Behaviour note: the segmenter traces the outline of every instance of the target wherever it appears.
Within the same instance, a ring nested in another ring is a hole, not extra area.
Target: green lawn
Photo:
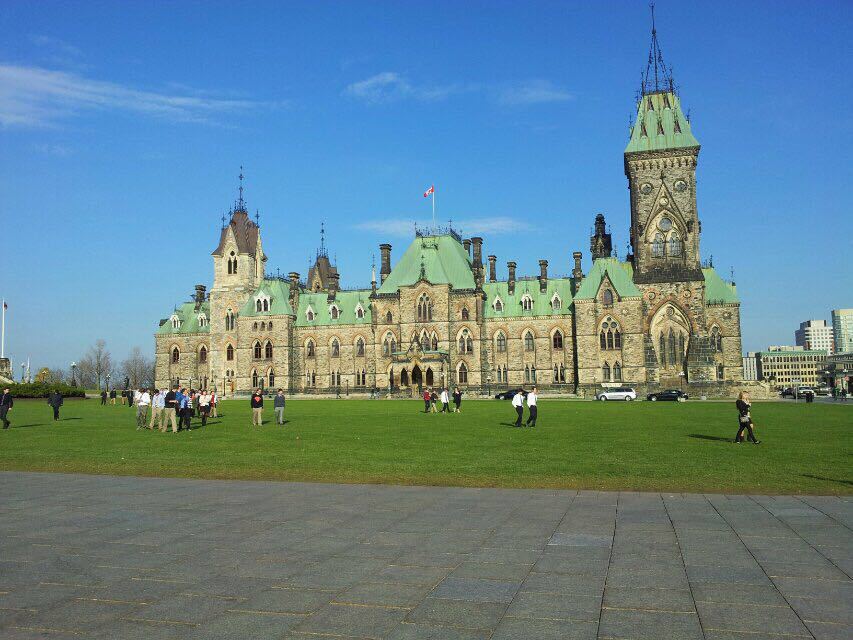
[[[221,418],[212,420],[206,428],[175,434],[135,430],[135,411],[123,406],[102,406],[95,400],[67,401],[61,422],[52,422],[49,407],[41,401],[18,401],[10,414],[13,428],[0,432],[0,469],[79,472],[130,475],[439,485],[726,492],[852,494],[851,447],[853,407],[819,404],[757,403],[752,411],[762,445],[731,444],[737,421],[733,403],[701,402],[673,403],[610,403],[541,400],[539,426],[535,429],[511,429],[514,414],[508,401],[466,401],[460,415],[423,415],[421,401],[349,400],[289,400],[285,429],[272,425],[272,407],[266,409],[266,426],[251,428],[248,400],[224,402]]]

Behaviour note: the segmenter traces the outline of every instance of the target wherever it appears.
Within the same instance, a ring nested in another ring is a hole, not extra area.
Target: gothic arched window
[[[365,343],[363,339],[359,337],[356,342],[356,355],[360,357],[365,356]]]
[[[658,232],[655,236],[652,245],[652,257],[664,257],[665,253],[664,247],[666,242],[662,233]]]
[[[229,344],[228,345],[226,349],[226,360],[231,361],[235,360],[234,359],[234,349],[233,345]]]
[[[258,380],[259,382],[258,374],[256,370],[252,370],[252,387],[254,388],[258,388]]]
[[[256,341],[254,344],[253,353],[255,359],[261,359],[262,355],[262,347],[260,342]]]
[[[496,313],[502,313],[503,311],[503,303],[499,298],[494,301],[494,309]]]
[[[335,305],[330,306],[330,315],[331,319],[338,319],[340,314],[339,308]]]
[[[274,372],[271,368],[268,372],[268,385],[270,388],[274,387],[275,383],[275,376]]]
[[[262,301],[259,299],[257,299],[256,302],[256,312],[261,312],[262,310]]]
[[[498,332],[496,339],[496,346],[497,352],[502,353],[506,352],[507,348],[507,341],[506,337],[502,332]]]
[[[225,329],[231,331],[229,330],[234,330],[235,326],[235,317],[232,310],[229,309],[225,316]]]
[[[461,362],[459,366],[458,373],[458,382],[461,384],[467,384],[468,380],[468,372],[467,367],[464,362]]]
[[[618,382],[622,380],[622,367],[618,361],[613,364],[613,380]]]
[[[272,359],[273,355],[273,347],[272,342],[268,341],[265,346],[265,358],[268,359]]]
[[[614,301],[613,292],[609,289],[605,289],[602,296],[602,301],[605,306],[612,306]]]
[[[172,363],[178,363],[180,359],[180,351],[178,347],[174,347],[172,350],[171,355],[171,359]]]
[[[313,340],[309,340],[306,345],[306,357],[312,358],[315,357],[315,344]]]
[[[364,309],[359,305],[356,310],[356,316],[359,320],[364,318]]]
[[[467,308],[468,307],[463,307],[461,311],[461,319],[466,321],[469,320],[469,312]]]
[[[665,337],[662,332],[659,337],[659,358],[661,366],[666,366],[667,362],[666,355],[666,341]]]
[[[521,302],[523,311],[532,311],[533,301],[532,297],[526,293],[522,298]]]
[[[531,331],[527,331],[524,336],[524,345],[526,351],[533,351],[535,347],[534,342],[534,337]]]
[[[207,350],[206,346],[202,346],[199,351],[199,362],[203,364],[207,362]]]
[[[561,331],[557,330],[554,334],[552,340],[553,349],[558,350],[563,350],[563,335]]]
[[[227,263],[227,274],[237,274],[237,260],[235,252],[231,251]]]
[[[430,321],[432,320],[432,303],[429,297],[425,292],[419,298],[417,304],[417,320],[421,322]]]
[[[253,331],[257,331],[259,327],[258,323],[256,322],[254,322],[252,327],[253,329]]]
[[[683,252],[682,249],[683,245],[677,232],[673,230],[669,238],[669,242],[668,251],[670,257],[681,257]]]
[[[611,379],[611,370],[609,365],[606,361],[602,368],[602,373],[603,381],[609,382]]]
[[[309,308],[306,312],[306,317],[307,321],[312,322],[315,318],[315,314],[313,310]]]
[[[393,317],[391,311],[388,311],[386,314],[386,323],[390,324],[393,320]]]
[[[337,338],[333,338],[331,345],[331,357],[340,357],[340,344]]]
[[[669,356],[669,360],[672,365],[676,365],[679,360],[676,355],[676,338],[674,333],[671,328],[668,337]]]

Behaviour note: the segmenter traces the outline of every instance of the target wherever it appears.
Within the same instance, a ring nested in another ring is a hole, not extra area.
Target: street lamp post
[[[21,376],[21,381],[23,384],[26,380],[25,379],[25,369],[26,365],[23,361],[21,364],[22,373]]]
[[[72,362],[71,364],[72,376],[71,387],[76,387],[77,386],[76,381],[76,370],[77,366],[76,362]]]
[[[108,392],[110,388],[111,373],[107,373],[105,377],[106,389]]]

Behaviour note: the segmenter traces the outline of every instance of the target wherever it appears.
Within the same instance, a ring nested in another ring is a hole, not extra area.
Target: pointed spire
[[[236,205],[236,210],[241,211],[245,211],[245,205],[243,195],[243,182],[244,178],[243,171],[243,167],[244,166],[240,165],[240,173],[238,177],[239,181],[238,191],[239,195],[237,204]]]
[[[657,38],[655,18],[655,12],[654,1],[649,4],[651,13],[652,37],[648,58],[647,66],[642,78],[641,89],[641,94],[644,96],[648,94],[663,91],[674,92],[674,87],[671,66],[669,69],[664,62],[661,49]]]
[[[260,210],[256,209],[255,220],[256,226],[260,227],[259,226],[259,211]]]

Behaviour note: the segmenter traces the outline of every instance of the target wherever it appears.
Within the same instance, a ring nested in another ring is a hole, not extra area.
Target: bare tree
[[[65,371],[57,368],[53,368],[49,370],[48,378],[50,379],[48,381],[52,383],[62,383],[66,381],[67,377]]]
[[[154,361],[143,354],[138,346],[133,348],[128,357],[121,364],[119,373],[129,379],[131,388],[148,387],[154,385]]]
[[[96,388],[100,389],[107,374],[111,373],[113,369],[112,359],[109,351],[106,347],[106,342],[102,339],[98,339],[94,345],[89,348],[85,355],[78,360],[75,376],[77,383],[86,388]],[[69,380],[72,374],[69,372]]]

